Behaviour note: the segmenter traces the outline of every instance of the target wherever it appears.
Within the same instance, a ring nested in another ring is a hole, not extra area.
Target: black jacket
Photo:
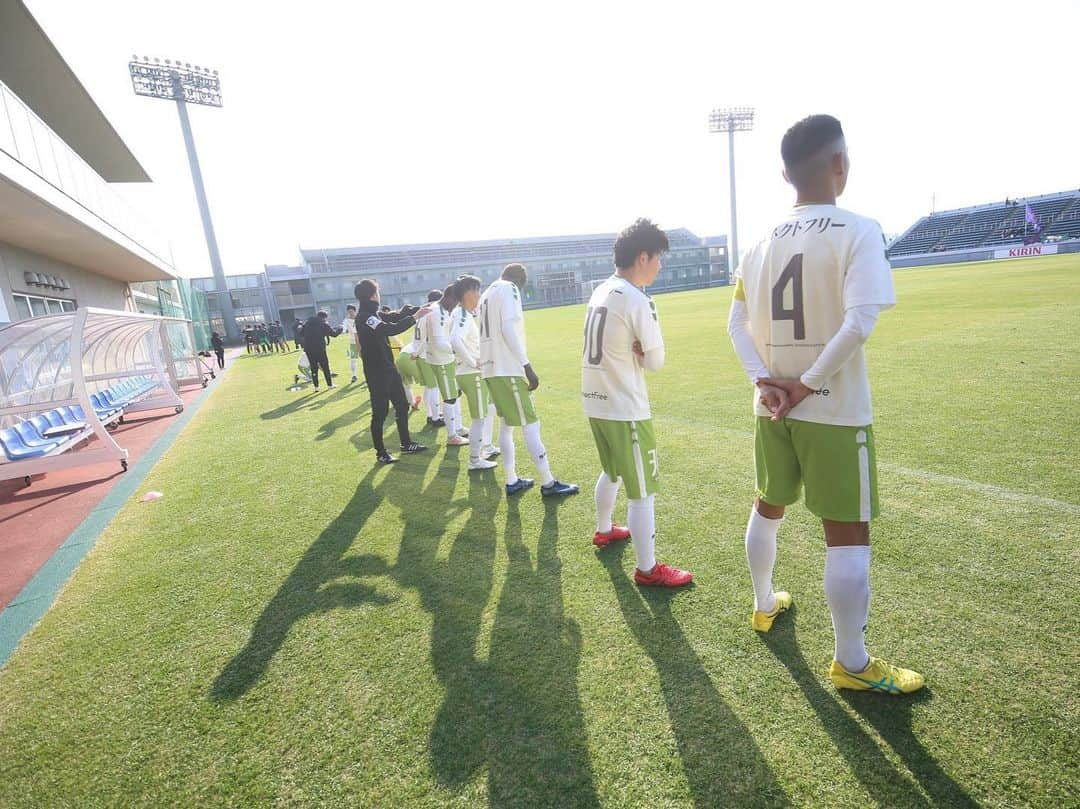
[[[215,351],[220,351],[224,349],[224,343],[222,338],[218,335],[212,335],[211,340],[212,346]]]
[[[341,328],[336,329],[330,326],[328,322],[321,319],[316,315],[311,317],[303,324],[302,335],[302,344],[306,352],[317,354],[326,350],[326,337],[335,337],[341,334]]]
[[[372,379],[380,377],[394,369],[394,359],[388,337],[407,331],[415,325],[414,315],[419,307],[407,306],[396,312],[378,313],[378,303],[372,300],[359,302],[358,314],[356,318],[356,325],[365,377],[370,384]]]

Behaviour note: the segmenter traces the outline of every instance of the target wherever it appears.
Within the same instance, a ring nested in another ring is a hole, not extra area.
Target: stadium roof
[[[0,79],[33,110],[104,179],[110,182],[150,182],[149,176],[21,0],[0,0]]]

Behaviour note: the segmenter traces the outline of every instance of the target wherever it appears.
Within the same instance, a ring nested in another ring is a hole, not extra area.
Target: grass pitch
[[[751,395],[724,329],[731,288],[658,297],[669,365],[650,381],[664,477],[658,504],[658,556],[696,572],[697,586],[685,592],[640,591],[631,581],[632,549],[592,549],[595,452],[577,397],[582,306],[527,313],[530,353],[543,382],[536,403],[556,476],[582,484],[584,494],[558,504],[542,502],[537,490],[507,502],[500,472],[468,475],[464,452],[425,432],[436,451],[374,469],[366,392],[353,386],[315,395],[287,391],[297,357],[243,357],[141,487],[166,493],[151,505],[132,500],[107,530],[55,605],[0,673],[0,806],[188,805],[511,806],[1061,806],[1076,802],[1078,702],[1075,590],[1080,522],[1080,368],[1074,341],[1080,301],[1080,257],[1063,257],[896,272],[900,305],[882,316],[868,349],[874,393],[883,515],[873,526],[873,605],[867,641],[872,652],[926,673],[929,688],[910,699],[838,693],[826,681],[833,636],[821,586],[824,550],[819,524],[795,506],[783,526],[775,582],[795,596],[797,610],[762,637],[748,627],[752,596],[741,542],[752,494]],[[330,360],[343,379],[348,371],[339,340]],[[528,475],[529,457],[519,446],[519,469]]]

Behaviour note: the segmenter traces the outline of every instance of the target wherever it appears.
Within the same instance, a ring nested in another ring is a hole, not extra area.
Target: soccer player
[[[421,384],[417,362],[415,357],[416,347],[415,342],[411,342],[399,351],[394,363],[395,367],[402,379],[404,393],[412,411],[418,410],[421,402],[421,397],[413,395],[412,386]]]
[[[342,333],[346,335],[347,341],[347,356],[349,360],[351,372],[351,383],[357,382],[357,361],[359,357],[359,345],[357,339],[356,323],[357,309],[355,305],[349,304],[346,308],[346,315],[341,327]]]
[[[505,266],[500,279],[491,284],[481,297],[479,305],[481,370],[501,421],[499,442],[505,472],[507,477],[506,490],[509,497],[534,486],[533,479],[519,478],[516,472],[513,427],[522,426],[526,445],[541,478],[541,493],[544,497],[573,495],[579,491],[578,485],[561,483],[552,475],[546,451],[540,436],[540,427],[530,395],[539,385],[539,378],[532,368],[526,353],[524,320],[521,296],[527,282],[527,268],[519,262]]]
[[[615,273],[592,292],[587,308],[582,366],[582,399],[599,455],[602,470],[595,488],[597,529],[592,542],[602,548],[615,541],[631,538],[637,559],[635,580],[639,585],[677,587],[692,583],[693,574],[658,562],[655,557],[655,496],[659,486],[659,462],[644,371],[658,371],[664,366],[665,350],[655,304],[643,289],[653,283],[661,269],[661,255],[670,248],[666,234],[648,219],[639,219],[619,234],[614,245]],[[611,522],[620,483],[625,484],[629,501],[627,518],[629,530]]]
[[[776,553],[776,538],[786,507],[797,501],[804,486],[806,507],[823,521],[826,549],[824,586],[835,634],[835,653],[828,673],[835,687],[897,694],[918,690],[925,683],[922,675],[868,655],[864,639],[869,610],[869,521],[879,513],[870,389],[863,349],[880,312],[896,303],[881,227],[874,221],[837,207],[836,199],[845,190],[850,163],[840,122],[829,115],[815,115],[794,124],[783,137],[781,147],[785,178],[796,188],[796,206],[746,255],[740,268],[729,319],[729,332],[738,355],[757,390],[755,394],[755,461],[758,496],[748,523],[745,544],[754,592],[753,628],[764,633],[793,602],[789,593],[773,590],[772,576]]]
[[[303,346],[311,367],[314,392],[319,390],[319,368],[323,370],[328,390],[336,387],[333,383],[326,350],[327,339],[340,335],[341,330],[332,328],[328,322],[329,314],[324,311],[319,311],[305,322],[302,331],[302,338]]]
[[[459,304],[452,312],[451,341],[457,361],[456,379],[460,394],[466,399],[472,422],[469,431],[470,455],[469,470],[484,470],[494,468],[497,464],[489,459],[496,453],[490,445],[495,412],[481,372],[479,328],[476,323],[475,313],[479,304],[481,283],[478,277],[463,274],[454,284],[454,296]]]
[[[447,430],[447,444],[451,446],[463,446],[470,442],[461,435],[463,431],[460,416],[459,393],[456,377],[456,361],[450,338],[452,315],[456,302],[452,284],[444,290],[432,312],[432,316],[420,324],[425,341],[424,357],[434,376]]]
[[[436,428],[445,426],[445,421],[439,414],[439,396],[438,385],[434,372],[427,359],[427,352],[429,341],[428,333],[432,327],[430,318],[426,318],[416,324],[414,331],[414,344],[416,348],[415,354],[417,367],[424,390],[423,397],[427,412],[427,421],[428,425]],[[442,292],[438,290],[432,290],[428,293],[427,300],[429,304],[438,302],[442,296]]]

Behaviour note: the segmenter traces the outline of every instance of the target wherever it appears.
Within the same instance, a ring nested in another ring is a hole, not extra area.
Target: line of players
[[[822,521],[826,541],[825,593],[834,626],[835,650],[828,674],[835,687],[901,695],[923,687],[923,675],[868,655],[864,637],[869,614],[869,521],[878,515],[877,478],[869,382],[863,350],[880,312],[896,304],[883,234],[878,223],[835,206],[846,186],[850,165],[842,125],[833,116],[816,115],[796,123],[780,143],[785,177],[796,189],[796,206],[746,255],[739,269],[727,327],[736,353],[754,387],[756,499],[746,529],[745,548],[754,594],[752,629],[765,633],[794,604],[791,594],[772,588],[778,533],[786,507],[797,502],[804,487],[806,507]],[[655,281],[669,245],[666,233],[642,218],[619,234],[614,245],[615,273],[592,292],[586,314],[582,360],[582,399],[602,469],[594,491],[598,523],[592,540],[599,549],[629,539],[636,554],[635,582],[646,586],[679,587],[692,583],[693,574],[658,562],[655,555],[655,496],[659,488],[659,456],[644,373],[664,367],[665,351],[656,304],[643,290]],[[465,275],[437,301],[392,315],[398,323],[417,323],[413,343],[397,362],[403,376],[420,377],[431,422],[440,396],[450,444],[470,443],[470,469],[492,469],[491,430],[496,413],[500,419],[499,443],[510,496],[530,488],[534,482],[516,476],[513,429],[520,426],[548,497],[576,494],[579,489],[552,476],[531,397],[539,382],[526,353],[521,293],[528,279],[525,266],[512,263],[481,296],[479,279]],[[619,486],[628,490],[627,527],[612,522]],[[467,399],[472,423],[465,431],[458,406],[461,395]],[[389,325],[376,316],[365,322],[375,332],[388,333]],[[383,449],[379,460],[392,462]]]

